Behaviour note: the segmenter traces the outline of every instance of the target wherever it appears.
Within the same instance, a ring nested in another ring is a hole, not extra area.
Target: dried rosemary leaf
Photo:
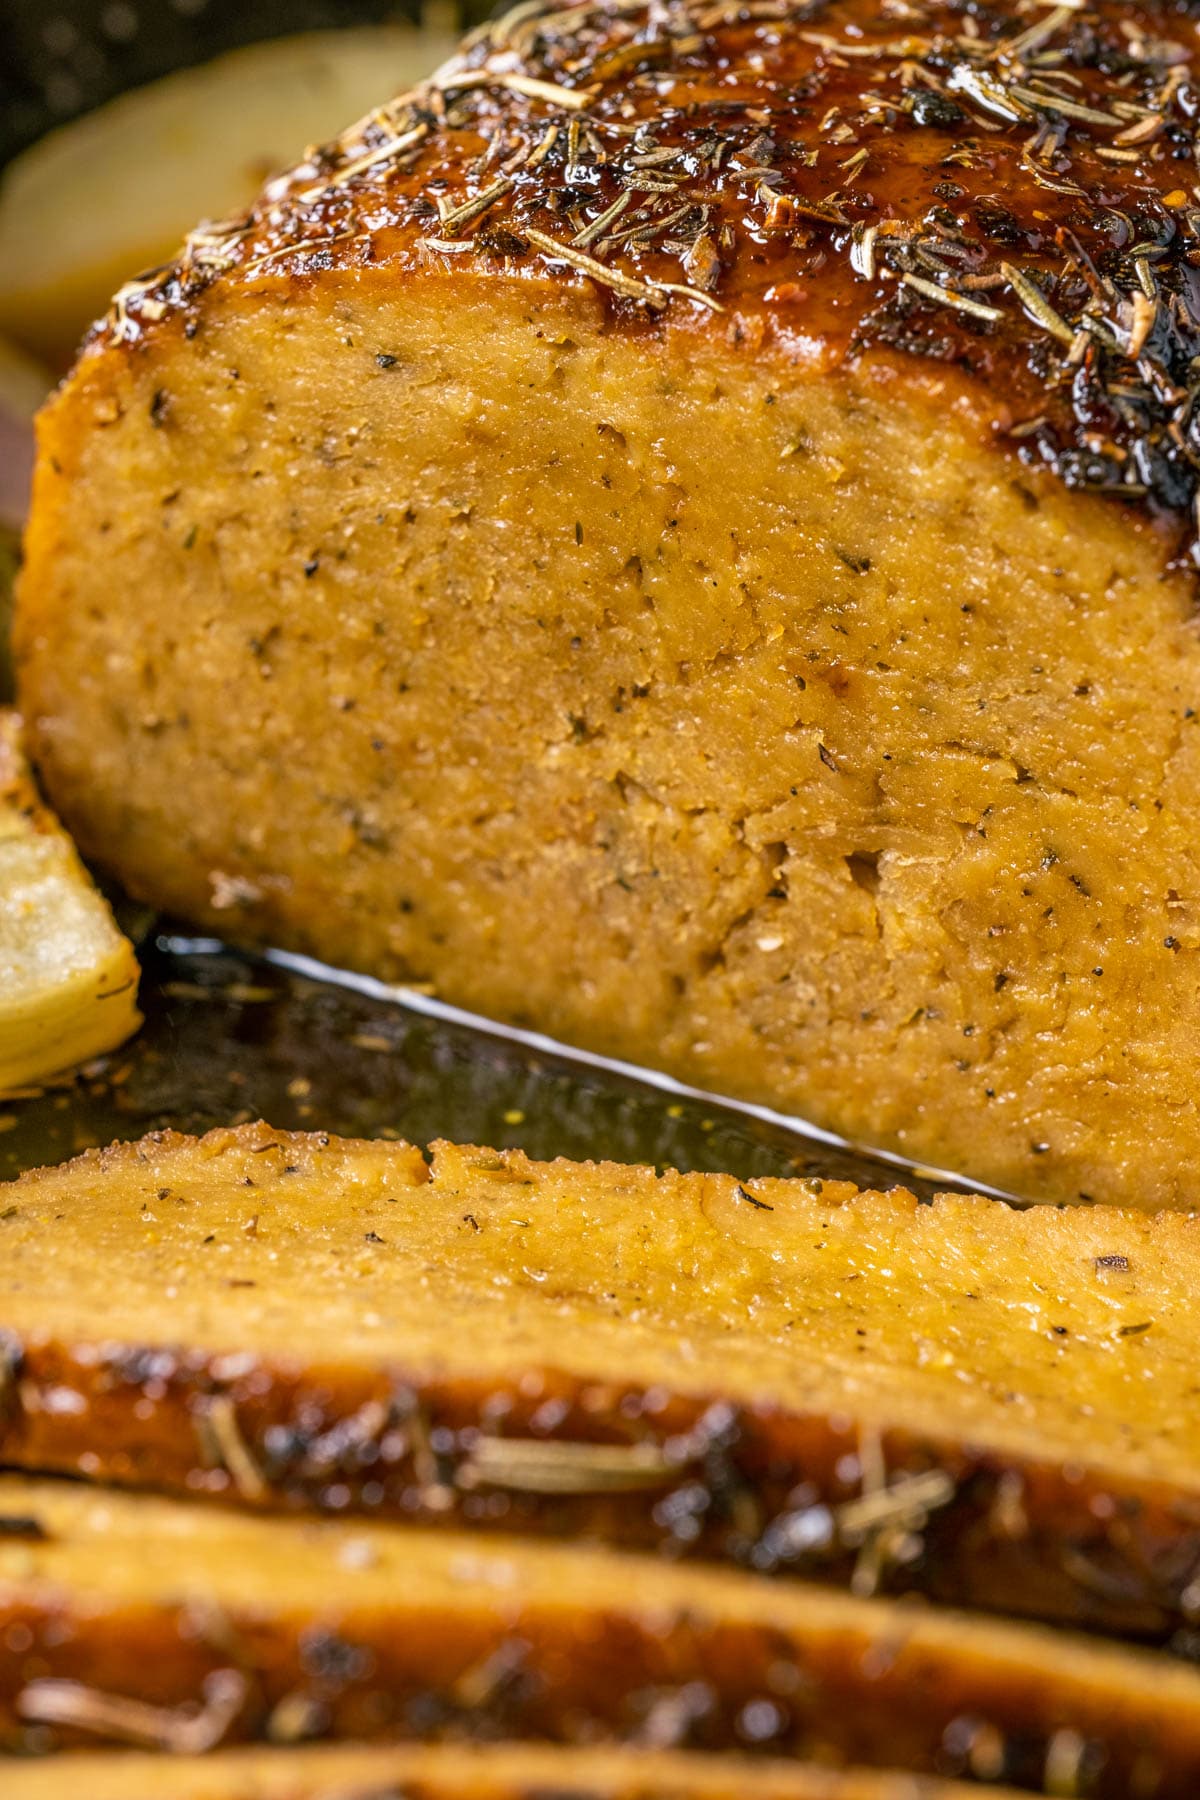
[[[205,1447],[216,1452],[215,1461],[226,1469],[242,1497],[251,1502],[261,1501],[269,1493],[269,1487],[241,1432],[234,1403],[228,1395],[216,1395],[210,1400],[205,1414],[201,1415],[206,1423],[211,1442]]]
[[[563,1494],[631,1491],[665,1485],[678,1471],[678,1465],[653,1445],[619,1445],[480,1437],[468,1460],[459,1467],[457,1481],[460,1487],[483,1485],[533,1493]]]
[[[835,1515],[839,1534],[843,1542],[851,1543],[860,1536],[886,1526],[923,1524],[929,1512],[939,1509],[952,1502],[956,1489],[954,1481],[945,1470],[932,1469],[911,1475],[897,1477],[891,1484],[847,1502],[837,1508]]]
[[[965,314],[989,321],[999,321],[1004,315],[1001,309],[991,306],[912,274],[905,271],[900,277],[901,284],[919,293],[924,297],[936,303],[950,307]]]
[[[579,231],[571,241],[576,248],[586,248],[604,234],[610,224],[616,221],[632,202],[633,194],[627,190],[621,193],[609,206],[588,225]]]
[[[1001,271],[1029,315],[1054,337],[1069,345],[1074,342],[1075,332],[1052,306],[1034,281],[1009,262],[1000,262]]]
[[[625,297],[661,310],[667,303],[667,295],[660,286],[653,286],[610,268],[600,261],[531,227],[523,227],[524,235],[548,258],[562,261]]]
[[[511,191],[514,184],[512,176],[501,176],[478,195],[449,210],[440,220],[442,233],[452,237],[457,230],[482,216],[502,197]]]
[[[205,1706],[201,1712],[167,1709],[101,1691],[70,1680],[41,1678],[27,1683],[17,1697],[16,1712],[27,1722],[64,1726],[149,1749],[182,1755],[199,1755],[214,1749],[224,1740],[246,1701],[247,1680],[234,1669],[214,1671],[206,1680]]]

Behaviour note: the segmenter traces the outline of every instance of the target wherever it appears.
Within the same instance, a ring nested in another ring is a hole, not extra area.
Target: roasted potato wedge
[[[0,181],[0,331],[59,367],[66,363],[80,337],[124,279],[166,258],[200,217],[221,218],[252,200],[266,174],[422,75],[448,53],[452,40],[438,32],[401,25],[304,34],[236,51],[135,91],[50,134],[14,162]]]
[[[133,949],[117,927],[108,906],[92,884],[69,838],[38,798],[20,746],[20,720],[11,711],[0,714],[0,1094],[25,1087],[116,1047],[138,1027],[138,969]]]

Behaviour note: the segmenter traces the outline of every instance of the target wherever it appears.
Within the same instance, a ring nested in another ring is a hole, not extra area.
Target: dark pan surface
[[[662,1092],[655,1087],[333,985],[228,950],[200,952],[181,949],[173,936],[151,930],[142,941],[144,1030],[131,1043],[69,1082],[0,1104],[0,1179],[65,1158],[85,1148],[167,1127],[192,1133],[261,1116],[274,1126],[368,1137],[397,1136],[423,1145],[435,1138],[523,1148],[536,1157],[601,1158],[755,1176],[801,1174],[853,1180],[861,1186],[892,1187],[899,1180],[924,1196],[949,1184],[917,1180],[882,1162],[806,1141],[801,1135],[713,1103]]]
[[[242,45],[290,33],[420,18],[421,0],[0,0],[0,165],[52,127],[89,110],[127,90]]]

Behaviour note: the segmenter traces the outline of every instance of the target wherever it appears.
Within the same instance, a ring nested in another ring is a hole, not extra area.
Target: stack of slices
[[[341,1141],[252,1125],[194,1140],[161,1135],[23,1177],[0,1192],[0,1593],[0,1748],[31,1757],[3,1769],[4,1800],[73,1794],[239,1800],[326,1795],[752,1797],[774,1800],[950,1800],[964,1782],[1095,1800],[1191,1800],[1200,1786],[1200,1674],[1189,1666],[1200,1547],[1194,1299],[1200,1272],[1200,1221],[1114,1209],[1021,1211],[994,1200],[859,1192],[847,1185],[529,1161],[521,1152]]]

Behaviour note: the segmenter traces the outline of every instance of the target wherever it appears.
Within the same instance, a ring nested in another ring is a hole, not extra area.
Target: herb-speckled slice
[[[201,1505],[7,1477],[0,1481],[0,1517],[10,1521],[0,1548],[0,1743],[16,1749],[131,1740],[194,1753],[261,1736],[357,1738],[516,1737],[570,1743],[612,1738],[711,1750],[735,1749],[928,1772],[952,1771],[1100,1800],[1192,1800],[1200,1774],[1200,1673],[1158,1656],[1044,1630],[763,1580],[743,1573],[671,1565],[599,1549],[354,1522],[266,1520]]]
[[[522,1154],[439,1145],[433,1152],[248,1126],[195,1140],[164,1134],[0,1187],[0,1325],[7,1375],[0,1458],[13,1465],[227,1498],[247,1505],[348,1511],[655,1546],[851,1583],[859,1593],[911,1587],[947,1599],[1189,1644],[1189,1585],[1200,1548],[1200,1466],[1192,1430],[1200,1220],[1112,1209],[1019,1211],[979,1198],[860,1192],[847,1183],[675,1173],[615,1164],[535,1163]]]

